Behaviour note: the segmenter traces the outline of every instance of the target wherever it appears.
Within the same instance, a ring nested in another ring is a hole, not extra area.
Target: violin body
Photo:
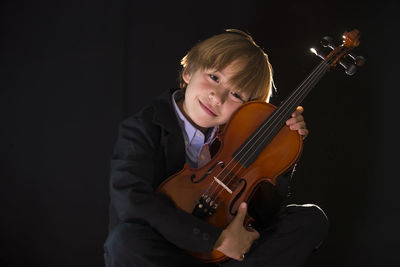
[[[221,143],[218,151],[208,164],[198,169],[193,169],[186,164],[182,170],[167,179],[159,186],[158,191],[166,194],[174,201],[177,207],[189,213],[193,213],[195,208],[199,201],[212,184],[217,192],[215,200],[219,204],[213,214],[203,219],[209,223],[223,229],[232,221],[241,202],[249,200],[258,184],[265,181],[275,185],[277,177],[294,165],[301,153],[302,147],[302,137],[295,131],[291,131],[286,125],[281,129],[248,169],[235,160],[232,156],[245,140],[249,138],[262,122],[266,120],[277,107],[261,101],[253,101],[243,105],[234,113],[224,129],[217,135]],[[198,253],[190,253],[203,262],[219,262],[228,258],[216,250],[208,254]],[[228,180],[219,174],[232,166],[232,173]],[[218,177],[231,192],[221,186],[215,181],[214,177]]]

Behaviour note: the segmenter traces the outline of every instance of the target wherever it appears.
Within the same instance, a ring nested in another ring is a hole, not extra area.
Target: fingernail
[[[240,206],[240,208],[246,208],[247,204],[244,202],[242,202]]]

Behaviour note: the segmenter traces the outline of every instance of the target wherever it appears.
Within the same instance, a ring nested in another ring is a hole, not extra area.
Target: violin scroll
[[[345,32],[342,37],[344,42],[339,46],[335,46],[331,37],[327,36],[323,37],[321,41],[321,45],[326,48],[328,48],[332,51],[326,57],[313,48],[310,49],[313,53],[322,59],[333,68],[338,64],[342,66],[345,70],[345,74],[351,75],[355,74],[358,68],[364,65],[366,61],[365,57],[354,55],[356,54],[349,52],[360,44],[359,37],[360,39],[360,32],[356,29],[349,32]]]

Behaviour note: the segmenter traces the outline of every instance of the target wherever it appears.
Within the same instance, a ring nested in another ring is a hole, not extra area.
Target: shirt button
[[[193,234],[198,235],[200,233],[200,229],[198,228],[193,228]]]
[[[201,133],[197,132],[196,135],[197,137],[201,137]]]

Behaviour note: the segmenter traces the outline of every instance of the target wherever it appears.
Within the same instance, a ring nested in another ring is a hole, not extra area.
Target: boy
[[[261,100],[268,101],[271,94],[272,70],[267,56],[246,33],[236,30],[228,30],[227,32],[210,38],[194,46],[182,60],[181,90],[165,92],[150,106],[122,122],[111,164],[111,188],[110,233],[105,244],[105,254],[106,266],[207,266],[186,254],[184,250],[207,252],[216,249],[231,258],[222,266],[301,266],[313,250],[321,241],[326,233],[327,227],[326,217],[318,207],[313,205],[304,206],[290,205],[268,222],[264,218],[263,187],[256,193],[249,205],[262,223],[258,230],[245,228],[243,222],[247,209],[247,203],[242,203],[234,220],[224,230],[209,224],[175,207],[174,203],[166,196],[156,191],[161,182],[183,168],[184,162],[193,167],[201,167],[209,161],[213,154],[212,147],[218,127],[226,123],[234,111],[244,103],[251,100]],[[299,107],[286,124],[305,138],[308,133],[301,115],[303,109]],[[285,195],[285,181],[286,177],[278,179],[278,191]]]

